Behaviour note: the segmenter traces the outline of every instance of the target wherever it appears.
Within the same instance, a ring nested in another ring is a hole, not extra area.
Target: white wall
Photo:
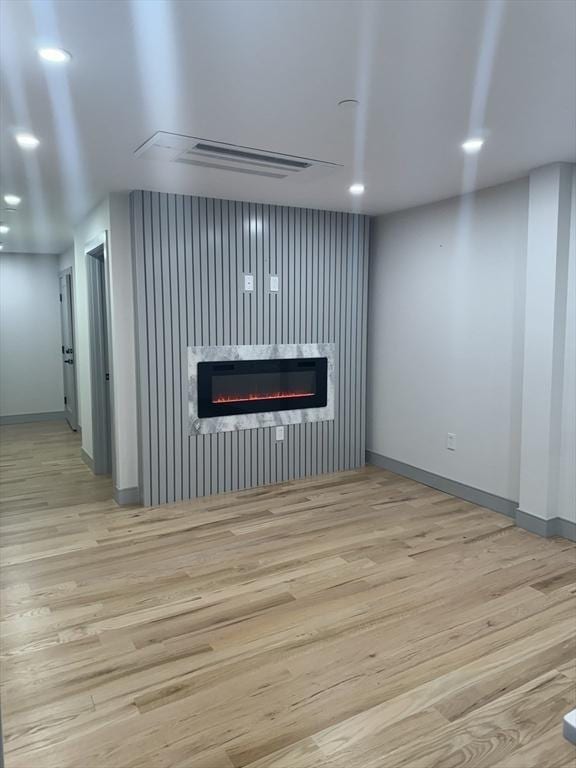
[[[59,256],[59,267],[60,271],[74,266],[75,259],[75,255],[74,246],[73,246]]]
[[[369,307],[367,448],[377,453],[514,501],[518,500],[525,265],[527,236],[528,182],[524,179],[468,196],[378,218],[373,229]],[[446,435],[456,433],[456,452],[446,450]]]
[[[59,293],[57,256],[37,254],[33,255],[2,253],[0,257],[0,416],[59,412],[63,411],[63,387]]]
[[[129,198],[128,194],[114,193],[102,201],[76,229],[74,235],[74,255],[76,296],[77,368],[83,448],[89,456],[93,456],[92,402],[91,397],[89,339],[88,289],[85,251],[87,244],[104,233],[108,232],[108,264],[110,313],[112,345],[112,392],[115,428],[114,432],[115,480],[118,489],[135,488],[138,484],[135,358],[135,335],[132,278],[131,243],[129,213]]]

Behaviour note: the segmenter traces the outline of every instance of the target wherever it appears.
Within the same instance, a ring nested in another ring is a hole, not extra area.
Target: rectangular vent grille
[[[207,152],[231,158],[249,161],[259,161],[259,162],[300,169],[309,168],[312,163],[305,161],[271,155],[266,155],[259,153],[249,152],[242,150],[203,143],[199,142],[195,147],[195,151]]]
[[[285,178],[287,174],[268,171],[235,166],[229,166],[222,163],[212,163],[204,160],[180,157],[177,162],[205,168],[212,168],[221,170],[225,170],[237,173],[242,173],[250,175],[254,175],[271,178]]]
[[[338,164],[247,147],[239,146],[171,133],[158,132],[136,150],[136,156],[152,160],[178,163],[197,168],[198,170],[239,173],[277,180],[288,178],[305,180],[320,177],[343,166]]]

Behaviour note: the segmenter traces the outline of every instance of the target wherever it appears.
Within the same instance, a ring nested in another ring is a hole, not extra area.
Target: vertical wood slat
[[[185,422],[187,414],[186,404],[187,394],[187,357],[188,335],[188,309],[187,292],[188,288],[185,237],[185,225],[184,198],[178,194],[175,202],[177,278],[178,282],[177,288],[179,323],[179,338],[174,340],[179,349],[180,363],[179,413],[175,418],[175,436],[180,442],[180,487],[176,489],[175,498],[186,498],[190,497],[189,478],[189,448],[190,442],[187,437],[186,430],[177,428],[179,424]]]
[[[140,464],[142,497],[145,504],[157,504],[359,466],[364,464],[366,363],[366,315],[369,236],[369,218],[358,215],[135,191],[131,198],[137,322]],[[336,344],[337,379],[334,421],[286,426],[284,443],[276,443],[273,427],[214,435],[188,436],[187,347],[204,345],[329,342]],[[243,292],[243,273],[254,274],[255,292]],[[279,294],[269,292],[269,274],[279,275]]]
[[[144,192],[135,192],[130,199],[130,207],[133,231],[132,236],[132,255],[136,300],[135,304],[136,314],[136,325],[139,343],[136,350],[137,358],[137,372],[139,387],[138,421],[140,496],[144,504],[151,504],[149,481],[151,472],[150,455],[150,410],[150,395],[148,369],[150,348],[148,323],[149,317],[147,302],[147,288],[146,241],[143,230],[144,218],[142,214]]]
[[[149,337],[148,362],[146,374],[149,380],[150,392],[149,407],[150,429],[149,443],[150,451],[150,476],[148,480],[151,503],[158,503],[158,474],[159,452],[158,417],[158,372],[159,368],[156,351],[157,330],[156,329],[157,319],[155,299],[155,275],[154,271],[155,251],[154,219],[152,205],[152,193],[145,193],[146,203],[144,210],[146,260],[147,280],[147,305],[150,330]]]
[[[186,327],[186,337],[181,340],[187,346],[195,345],[194,290],[193,245],[192,227],[193,223],[192,210],[192,199],[186,195],[183,199],[182,214],[183,218],[184,280],[183,292],[185,303]],[[184,408],[182,439],[188,447],[188,464],[183,466],[187,470],[183,488],[183,497],[187,498],[197,496],[196,481],[197,442],[189,439],[187,432],[187,411],[186,404],[188,396],[188,380],[186,360],[183,365],[182,375],[186,385],[183,390]]]
[[[171,438],[173,459],[171,468],[171,487],[169,497],[172,501],[182,496],[181,485],[181,475],[182,465],[180,431],[177,426],[182,420],[182,399],[180,391],[181,352],[180,347],[181,334],[180,330],[178,257],[177,244],[176,195],[169,195],[167,202],[167,223],[169,246],[169,269],[170,279],[168,288],[171,311],[170,335],[167,340],[170,353],[170,361],[172,365],[171,387],[172,393],[171,426]]]
[[[361,358],[360,360],[361,374],[360,410],[358,427],[359,431],[359,451],[361,448],[361,458],[357,459],[359,467],[364,462],[366,429],[366,410],[367,366],[367,332],[368,324],[367,313],[368,291],[368,263],[370,244],[370,219],[367,217],[363,217],[362,224],[364,236],[362,249],[364,265],[362,276],[362,298],[361,333],[360,337],[361,341]]]
[[[175,373],[173,349],[173,328],[172,324],[173,306],[172,286],[176,281],[172,274],[171,263],[171,228],[169,220],[169,200],[174,196],[162,195],[159,199],[160,223],[160,243],[162,287],[161,299],[163,310],[162,339],[164,354],[164,423],[165,445],[165,471],[163,480],[164,494],[163,500],[167,502],[173,502],[175,486],[174,469],[175,462],[174,447],[174,383]]]

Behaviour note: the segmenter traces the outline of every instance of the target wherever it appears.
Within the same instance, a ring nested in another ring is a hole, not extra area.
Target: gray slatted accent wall
[[[370,218],[360,215],[137,191],[131,197],[137,316],[140,428],[141,492],[145,504],[157,504],[357,467],[364,464],[365,431],[366,311]],[[335,421],[286,426],[284,442],[276,443],[273,427],[190,437],[187,430],[187,346],[209,345],[299,343],[335,342],[337,359],[336,412]],[[243,273],[253,273],[256,283],[254,293],[243,292]],[[280,290],[276,295],[267,290],[269,274],[279,274]]]

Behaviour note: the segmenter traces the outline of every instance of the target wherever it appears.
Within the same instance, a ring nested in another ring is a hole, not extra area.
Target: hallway
[[[17,520],[20,513],[24,512],[56,509],[93,502],[112,501],[112,482],[110,476],[94,476],[81,458],[81,434],[72,432],[64,420],[0,426],[0,500],[3,523]]]

